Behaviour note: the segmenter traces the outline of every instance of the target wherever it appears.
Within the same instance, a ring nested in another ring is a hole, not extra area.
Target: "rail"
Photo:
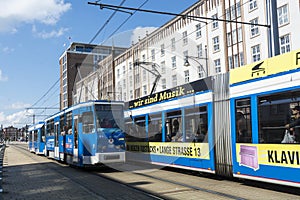
[[[2,188],[3,182],[2,183],[3,178],[3,167],[4,153],[6,145],[2,142],[1,144],[0,142],[0,193],[4,192],[3,191],[3,186]]]

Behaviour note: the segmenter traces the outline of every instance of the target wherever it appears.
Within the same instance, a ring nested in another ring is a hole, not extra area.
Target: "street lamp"
[[[205,76],[206,78],[208,75],[208,69],[207,62],[207,58],[202,58],[191,56],[186,56],[184,62],[184,66],[186,67],[190,66],[189,59],[191,59],[198,63],[202,70],[203,72],[204,70]],[[203,68],[203,65],[197,60],[201,60],[199,59],[205,59],[206,61],[206,69]]]

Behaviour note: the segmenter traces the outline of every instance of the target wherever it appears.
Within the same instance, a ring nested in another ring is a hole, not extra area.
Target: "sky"
[[[196,0],[101,0],[95,1],[75,0],[71,1],[63,0],[0,0],[0,126],[6,127],[11,126],[20,128],[38,121],[58,111],[59,103],[59,58],[68,46],[73,42],[112,45],[112,41],[115,46],[127,47],[134,38],[138,38],[146,29],[152,30],[161,26],[174,17],[141,12],[137,12],[130,16],[127,12],[117,12],[111,17],[114,11],[106,9],[102,9],[98,6],[88,4],[88,2],[125,6],[144,9],[176,13],[180,13],[198,1]]]

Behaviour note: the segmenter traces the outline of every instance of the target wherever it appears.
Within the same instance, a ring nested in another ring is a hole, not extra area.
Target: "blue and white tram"
[[[78,104],[64,110],[50,117],[45,120],[46,130],[46,147],[47,155],[52,158],[63,161],[69,164],[79,166],[102,164],[105,164],[115,162],[125,162],[125,134],[123,130],[124,128],[124,102],[100,101],[89,101],[87,102]]]
[[[231,121],[232,132],[233,170],[233,176],[236,177],[257,180],[286,185],[300,187],[300,148],[299,144],[300,140],[300,127],[293,127],[292,132],[294,140],[287,144],[283,139],[286,131],[285,125],[289,123],[292,119],[291,110],[300,105],[300,50],[298,50],[258,62],[232,71],[230,75]]]
[[[160,92],[132,101],[128,102],[128,108],[125,112],[126,140],[127,160],[137,160],[165,166],[171,166],[179,168],[190,169],[212,173],[215,171],[212,126],[212,103],[211,80],[208,78]]]
[[[223,74],[219,74],[191,83],[189,90],[186,85],[180,86],[169,91],[164,91],[145,97],[128,102],[128,108],[125,112],[126,137],[128,154],[127,158],[149,162],[160,165],[177,167],[213,173],[222,176],[242,178],[291,186],[300,187],[300,116],[293,114],[300,111],[300,49],[288,53],[244,66]],[[292,141],[286,143],[285,136],[288,130]]]
[[[44,122],[40,122],[38,123],[33,125],[28,128],[28,148],[30,152],[33,152],[37,154],[45,154],[45,131]]]

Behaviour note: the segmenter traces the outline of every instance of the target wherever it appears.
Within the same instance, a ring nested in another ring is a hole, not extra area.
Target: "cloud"
[[[102,45],[114,45],[128,47],[133,44],[137,43],[139,39],[143,39],[146,35],[147,33],[149,34],[158,28],[154,27],[137,27],[136,29],[130,30],[116,34],[111,37],[102,43]]]
[[[8,107],[11,109],[24,109],[29,107],[32,105],[20,102],[15,102],[17,103],[13,103]]]
[[[55,25],[58,20],[60,19],[61,15],[71,9],[71,3],[64,3],[64,0],[25,0],[27,1],[21,0],[0,0],[1,5],[0,10],[0,32],[8,32],[15,33],[19,25],[23,23],[30,23],[39,22],[48,25]]]
[[[9,54],[10,53],[14,52],[14,48],[4,47],[3,49],[2,47],[2,52],[5,53]]]
[[[44,31],[44,30],[40,32],[38,32],[35,26],[33,26],[32,31],[37,37],[45,39],[52,38],[56,38],[61,36],[70,29],[67,28],[61,28],[57,30],[53,30],[49,32]]]
[[[0,70],[0,81],[7,81],[8,79],[8,77],[3,75],[1,69]]]
[[[137,28],[133,30],[131,38],[131,40],[134,44],[138,42],[139,39],[143,39],[146,35],[146,34],[150,34],[151,33],[158,28],[156,27],[137,27]]]
[[[20,111],[7,116],[2,112],[0,112],[0,116],[1,126],[2,124],[4,128],[10,126],[18,127],[22,127],[26,124],[30,124],[31,123],[29,117],[33,112],[32,111],[28,111],[24,110],[25,111]]]

